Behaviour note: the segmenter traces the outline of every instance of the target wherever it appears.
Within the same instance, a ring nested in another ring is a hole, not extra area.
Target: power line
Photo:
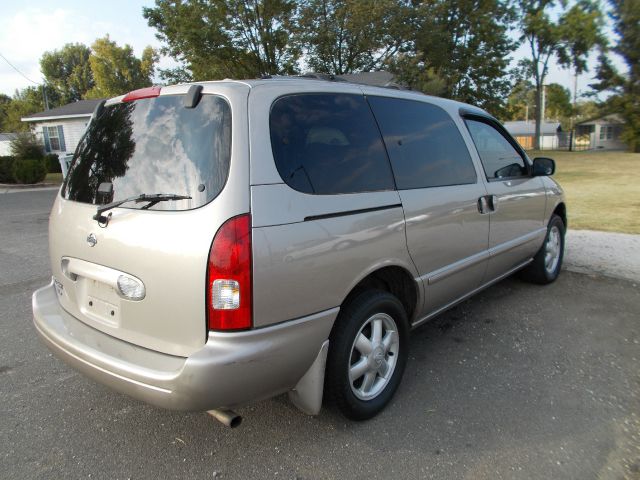
[[[29,78],[16,67],[5,57],[0,52],[0,57],[5,60],[6,63],[10,66],[18,73],[27,80],[32,83],[36,85],[40,85],[39,83],[34,81]]]

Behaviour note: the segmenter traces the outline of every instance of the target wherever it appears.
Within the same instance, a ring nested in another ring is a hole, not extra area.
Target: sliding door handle
[[[488,214],[496,212],[498,208],[498,197],[495,195],[486,195],[479,198],[477,203],[479,214]]]
[[[487,196],[487,199],[491,213],[493,213],[497,212],[498,208],[499,201],[499,197],[495,195],[491,195]]]
[[[479,198],[477,202],[478,210],[480,214],[486,214],[490,212],[487,196],[484,196]]]

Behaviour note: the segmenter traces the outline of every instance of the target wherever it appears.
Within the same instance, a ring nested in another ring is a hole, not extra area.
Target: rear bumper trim
[[[328,336],[339,309],[335,308],[293,321],[250,331],[230,333],[210,332],[208,342],[188,358],[170,355],[140,347],[108,335],[89,326],[74,317],[61,308],[53,283],[34,292],[32,299],[34,322],[38,334],[55,355],[87,376],[118,391],[159,407],[176,410],[207,410],[224,407],[230,407],[273,396],[292,389],[312,364],[318,351]]]

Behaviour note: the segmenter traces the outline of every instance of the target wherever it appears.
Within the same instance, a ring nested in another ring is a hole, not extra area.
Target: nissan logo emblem
[[[94,234],[92,233],[88,235],[87,239],[86,239],[88,244],[90,247],[94,247],[97,243],[97,240]]]

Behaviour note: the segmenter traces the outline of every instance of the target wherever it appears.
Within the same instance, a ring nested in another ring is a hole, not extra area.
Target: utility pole
[[[573,101],[570,130],[569,151],[573,151],[573,146],[575,139],[575,120],[577,108],[577,89],[578,73],[576,69],[574,76],[574,82]]]
[[[45,110],[49,110],[49,108],[48,97],[47,97],[45,85],[41,85],[41,89],[43,97],[43,101],[45,109]]]
[[[542,87],[541,111],[540,130],[540,136],[538,139],[538,144],[541,151],[543,149],[543,145],[542,138],[543,137],[542,130],[542,126],[545,122],[545,116],[546,94],[546,85],[543,84]]]
[[[545,116],[546,96],[546,85],[543,85],[542,95],[541,110],[541,123],[545,123]]]

